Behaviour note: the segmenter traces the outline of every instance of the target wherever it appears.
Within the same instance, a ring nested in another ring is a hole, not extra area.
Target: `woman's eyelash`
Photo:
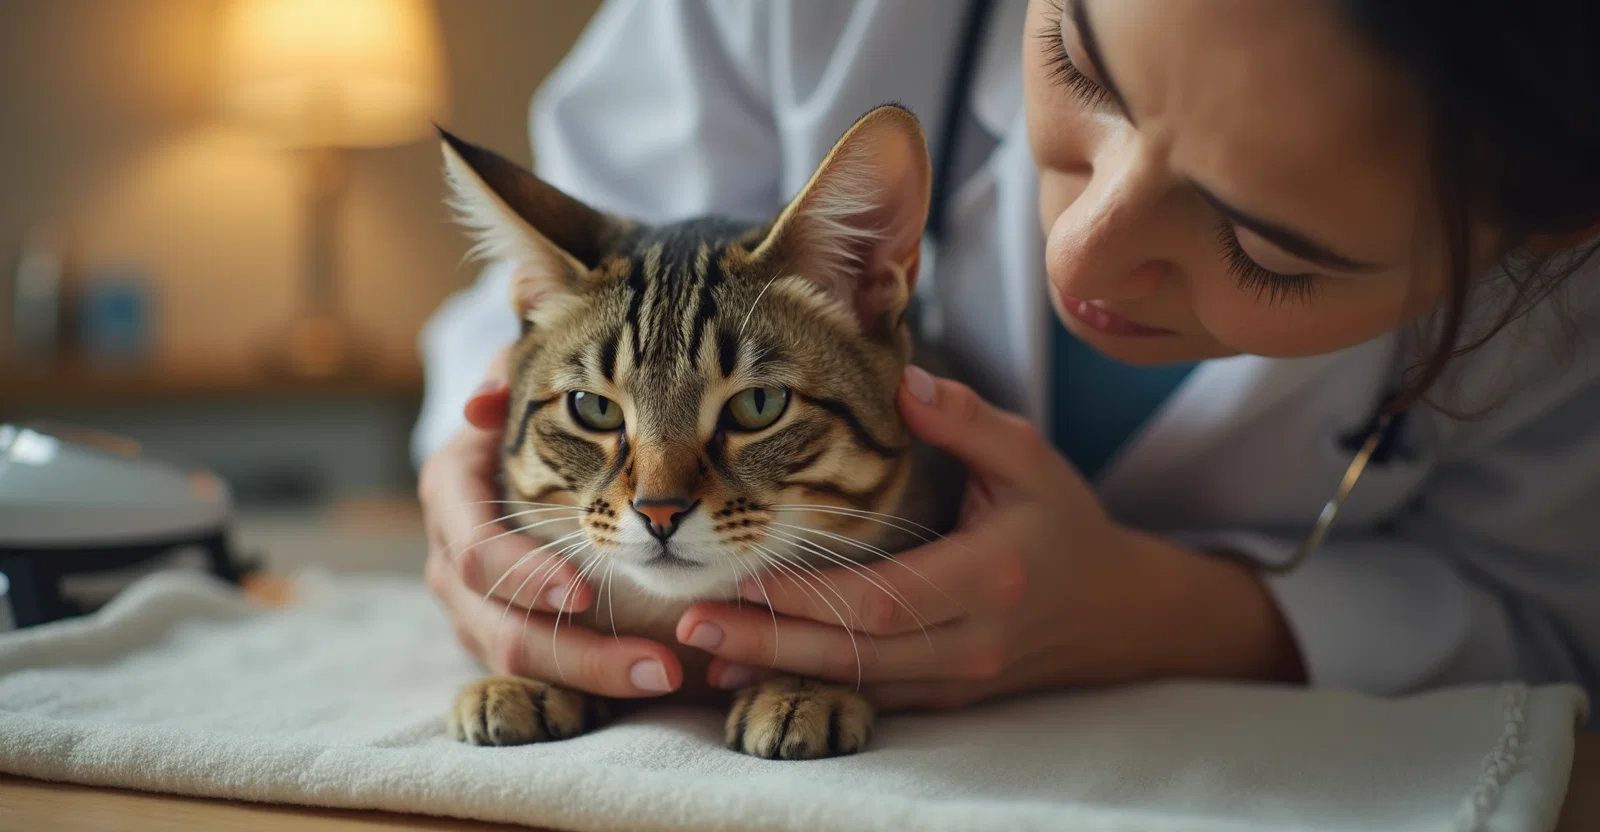
[[[1314,298],[1318,284],[1315,275],[1309,273],[1283,274],[1266,269],[1255,262],[1242,247],[1231,223],[1225,218],[1219,218],[1217,237],[1224,250],[1229,272],[1244,290],[1255,292],[1258,297],[1267,299],[1269,303],[1275,304],[1290,298],[1305,304]]]
[[[1044,47],[1052,81],[1072,91],[1086,106],[1097,107],[1111,103],[1111,95],[1106,89],[1083,74],[1072,61],[1066,50],[1061,25],[1063,12],[1060,3],[1052,3],[1053,11],[1046,14],[1045,26],[1037,33]]]

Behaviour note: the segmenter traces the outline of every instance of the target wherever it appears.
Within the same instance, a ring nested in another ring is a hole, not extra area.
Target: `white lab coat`
[[[1543,307],[1529,321],[1537,337],[1499,337],[1460,369],[1459,387],[1483,401],[1503,392],[1511,395],[1485,419],[1464,422],[1421,409],[1408,418],[1399,452],[1367,468],[1325,547],[1298,571],[1266,580],[1299,643],[1312,684],[1391,694],[1444,684],[1512,678],[1575,681],[1600,694],[1600,336],[1600,304],[1592,291],[1572,303],[1580,338],[1566,342]],[[935,146],[966,3],[906,0],[610,0],[535,100],[530,120],[539,173],[600,208],[650,221],[710,212],[749,217],[769,216],[797,191],[836,138],[872,105],[897,99],[920,116]],[[1095,482],[1109,510],[1122,521],[1198,545],[1223,546],[1266,561],[1285,559],[1308,531],[1352,458],[1340,439],[1360,432],[1412,353],[1399,333],[1327,356],[1289,360],[1241,356],[1201,364]],[[1035,179],[1022,122],[1020,56],[1025,0],[1000,0],[976,66],[965,142],[978,151],[953,192],[949,235],[927,280],[944,337],[988,397],[1043,422],[1048,398],[1048,324]],[[430,389],[415,440],[420,459],[460,425],[460,408],[494,349],[515,337],[503,269],[489,268],[475,286],[447,302],[422,335]],[[1586,290],[1600,282],[1592,265],[1572,283]]]

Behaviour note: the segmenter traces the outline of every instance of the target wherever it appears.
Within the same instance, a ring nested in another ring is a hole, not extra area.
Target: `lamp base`
[[[303,379],[320,379],[333,380],[353,377],[366,368],[367,356],[360,348],[354,332],[347,322],[335,316],[308,313],[292,321],[269,347],[269,365],[276,374]]]

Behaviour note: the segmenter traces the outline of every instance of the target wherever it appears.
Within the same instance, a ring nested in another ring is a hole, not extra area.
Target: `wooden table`
[[[509,825],[447,820],[379,812],[327,810],[180,797],[51,783],[0,775],[0,832],[153,832],[172,829],[291,830],[298,832],[378,832],[382,830],[461,830],[465,832],[505,832],[529,829]],[[1569,795],[1556,832],[1593,832],[1600,829],[1600,734],[1580,735]]]

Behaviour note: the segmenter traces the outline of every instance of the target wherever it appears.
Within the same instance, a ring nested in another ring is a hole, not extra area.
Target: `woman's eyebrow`
[[[1273,222],[1250,215],[1224,202],[1208,190],[1196,183],[1192,183],[1197,192],[1217,212],[1234,224],[1247,229],[1293,256],[1331,270],[1343,272],[1369,272],[1381,270],[1381,266],[1353,259],[1340,254],[1300,233]]]
[[[1086,8],[1082,0],[1064,0],[1068,5],[1073,22],[1089,62],[1101,85],[1110,95],[1130,124],[1136,125],[1121,93],[1110,74],[1106,69],[1096,36],[1089,20]]]

